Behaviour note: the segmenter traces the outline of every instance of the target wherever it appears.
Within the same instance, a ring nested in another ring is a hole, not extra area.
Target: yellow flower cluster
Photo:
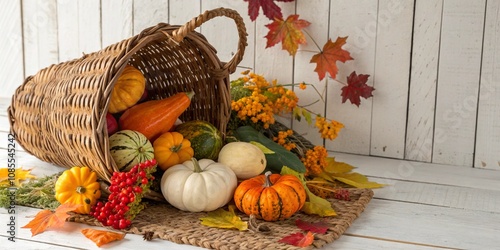
[[[322,138],[328,139],[332,140],[335,139],[340,131],[344,126],[343,124],[334,120],[331,120],[331,122],[329,122],[323,117],[318,116],[316,119],[315,126],[318,128]]]
[[[304,164],[306,168],[306,171],[305,176],[313,175],[317,175],[323,172],[324,168],[328,165],[326,159],[328,155],[326,148],[322,146],[316,146],[312,149],[310,149],[306,151],[305,155],[301,160]]]
[[[272,85],[262,76],[251,72],[239,79],[244,82],[244,87],[252,91],[250,96],[243,97],[238,100],[233,100],[231,104],[231,109],[237,113],[237,117],[242,120],[250,119],[254,123],[262,122],[264,128],[268,128],[270,124],[275,123],[274,114],[290,112],[297,106],[298,98],[294,92],[285,88],[273,81]]]
[[[293,130],[290,130],[290,129],[286,131],[279,131],[277,137],[273,137],[273,140],[284,147],[286,149],[290,151],[291,150],[295,148],[296,148],[296,144],[291,142],[289,142],[285,139],[289,136],[293,134]]]

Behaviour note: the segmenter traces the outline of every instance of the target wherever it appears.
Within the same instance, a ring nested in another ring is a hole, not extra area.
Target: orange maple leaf
[[[21,228],[30,228],[33,236],[43,232],[48,229],[53,228],[59,228],[63,226],[66,219],[70,216],[67,212],[73,211],[82,205],[79,205],[66,203],[61,205],[53,212],[50,210],[43,210],[38,213],[29,223]]]
[[[336,63],[338,61],[345,62],[348,60],[353,60],[348,51],[342,49],[342,47],[346,42],[347,37],[338,37],[334,43],[329,39],[325,45],[320,53],[316,54],[311,58],[310,63],[317,63],[315,70],[318,73],[320,81],[324,78],[327,71],[331,77],[335,79],[338,69]]]
[[[88,228],[80,230],[82,231],[80,232],[89,239],[91,240],[99,247],[103,245],[113,241],[121,240],[123,239],[125,235],[124,233],[120,233],[102,230]]]
[[[290,15],[286,20],[286,21],[281,18],[275,18],[275,21],[265,26],[269,29],[269,33],[264,37],[267,38],[267,43],[266,48],[271,47],[281,42],[282,44],[282,49],[287,50],[290,55],[295,55],[297,51],[299,44],[306,44],[306,39],[304,35],[301,30],[311,24],[307,21],[302,19],[297,19],[300,17],[297,15]]]

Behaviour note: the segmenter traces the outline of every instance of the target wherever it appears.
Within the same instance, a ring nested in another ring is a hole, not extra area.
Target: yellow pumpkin
[[[72,167],[71,169],[65,170],[57,180],[55,186],[55,197],[61,204],[68,203],[82,205],[74,211],[77,213],[84,214],[89,214],[91,206],[95,205],[97,201],[101,196],[100,185],[97,181],[97,174],[87,167]]]
[[[137,69],[133,66],[127,65],[115,84],[111,94],[109,107],[108,111],[111,113],[118,113],[125,110],[134,105],[138,102],[144,93],[145,89],[145,78],[143,74]]]
[[[156,139],[153,144],[154,152],[154,157],[156,160],[160,169],[165,170],[173,166],[184,162],[192,158],[194,154],[194,151],[189,140],[185,139],[181,133],[175,132],[166,132]]]

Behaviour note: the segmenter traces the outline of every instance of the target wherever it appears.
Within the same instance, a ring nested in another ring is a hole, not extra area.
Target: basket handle
[[[218,9],[208,10],[181,26],[176,30],[172,32],[172,38],[177,42],[181,42],[187,35],[189,33],[200,27],[203,23],[216,17],[223,16],[228,17],[234,20],[236,24],[238,32],[239,39],[238,44],[238,48],[232,59],[223,66],[223,70],[228,70],[231,74],[235,71],[237,66],[241,61],[243,57],[245,48],[247,45],[247,34],[244,21],[243,20],[239,13],[231,9],[223,8],[216,8]]]

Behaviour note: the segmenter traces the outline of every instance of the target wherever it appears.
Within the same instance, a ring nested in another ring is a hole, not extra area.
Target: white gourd
[[[231,168],[236,175],[238,179],[248,179],[256,176],[262,173],[266,166],[266,159],[264,154],[260,148],[250,143],[246,142],[232,142],[225,145],[221,150],[218,157],[218,162],[223,164]]]
[[[225,165],[209,159],[202,159],[198,161],[194,158],[181,164],[174,165],[166,170],[163,175],[161,181],[161,191],[166,200],[173,206],[181,210],[193,212],[212,211],[225,205],[233,198],[234,191],[237,185],[237,178],[233,171]]]

